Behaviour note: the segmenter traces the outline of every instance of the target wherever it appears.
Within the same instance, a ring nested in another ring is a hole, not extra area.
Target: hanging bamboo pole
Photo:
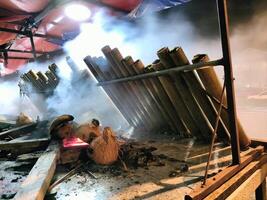
[[[133,118],[129,112],[129,109],[125,107],[122,103],[119,95],[117,95],[117,90],[114,85],[109,85],[107,86],[103,86],[104,91],[106,92],[113,102],[114,102],[118,109],[125,118],[130,125],[134,127],[137,127],[138,125],[138,121],[134,117]],[[103,73],[102,72],[94,61],[92,57],[88,56],[85,59],[84,57],[84,61],[87,65],[89,69],[98,81],[102,81],[106,80],[105,74]]]
[[[133,114],[137,117],[138,117],[140,122],[144,123],[145,126],[149,127],[149,130],[151,130],[156,126],[156,122],[153,117],[152,119],[150,116],[146,111],[147,108],[142,106],[138,101],[138,99],[129,83],[125,82],[126,83],[121,83],[116,85],[116,87],[120,88],[121,94],[122,97],[126,104],[127,106],[131,108]],[[111,76],[110,79],[115,79],[120,78],[121,74],[118,67],[120,65],[120,61],[118,61],[116,55],[113,55],[109,46],[102,47],[102,51],[105,56],[110,64],[108,69]]]
[[[182,77],[181,74],[176,74],[171,76],[173,80],[178,93],[179,94],[183,104],[184,109],[185,107],[185,112],[189,115],[188,118],[187,122],[192,126],[193,124],[196,128],[197,126],[198,132],[196,129],[194,132],[195,134],[200,133],[205,140],[210,140],[212,133],[212,128],[207,119],[203,114],[202,110],[201,109],[195,100],[192,94],[186,85],[185,82]],[[170,50],[166,47],[164,47],[157,52],[159,58],[163,64],[165,68],[171,68],[175,66],[175,64],[170,55]]]
[[[148,79],[147,81],[150,81],[150,86],[145,87],[144,82],[136,81],[134,81],[142,87],[141,91],[145,89],[153,87],[153,92],[152,94],[155,102],[156,102],[158,107],[161,111],[165,119],[165,123],[167,122],[172,129],[173,131],[178,132],[180,131],[178,127],[176,125],[173,118],[169,115],[168,111],[164,106],[155,85],[152,81]],[[128,56],[122,60],[122,63],[125,67],[129,75],[132,76],[137,74],[134,69],[134,61],[131,56]],[[145,70],[144,66],[139,65],[140,70],[141,71],[137,73],[139,74]],[[145,91],[147,93],[145,94],[146,96],[148,92],[149,93],[149,91]],[[141,66],[143,68],[140,68]],[[147,84],[149,84],[148,82]],[[152,88],[151,91],[152,92]]]
[[[192,124],[192,121],[190,117],[189,119],[188,112],[185,107],[173,83],[173,82],[169,76],[161,76],[157,78],[160,80],[160,81],[171,101],[179,118],[177,118],[178,125],[181,125],[180,130],[185,130],[181,133],[186,137],[190,137],[198,131],[197,127]],[[152,67],[154,70],[159,71],[163,69],[164,69],[164,67],[160,60],[156,60],[158,61],[153,62]],[[198,136],[197,134],[197,138],[201,138]]]
[[[221,91],[222,91],[222,86],[218,77],[214,69],[210,67],[203,69],[197,70],[197,73],[204,86],[208,93],[215,97],[217,99],[219,99]],[[240,147],[241,149],[245,149],[249,146],[251,142],[250,138],[246,135],[244,130],[239,120],[237,120],[238,129],[239,133],[239,139]],[[194,57],[192,61],[194,63],[203,62],[207,62],[209,61],[209,57],[204,54],[200,54],[195,56]],[[221,115],[224,122],[228,128],[229,130],[229,119],[227,111],[223,109]],[[226,106],[226,96],[224,93],[223,100],[223,102]],[[218,107],[218,104],[215,104],[216,107]]]
[[[195,99],[195,100],[199,105],[203,113],[203,116],[207,118],[208,122],[210,122],[213,131],[214,125],[215,127],[216,121],[217,111],[210,99],[209,99],[205,93],[201,84],[195,74],[193,70],[188,72],[180,74],[183,79],[191,92],[191,93]],[[190,63],[181,47],[175,47],[171,52],[170,54],[175,64],[175,66],[181,66],[190,64]],[[221,138],[227,139],[229,141],[230,137],[229,133],[226,127],[221,118],[219,118],[218,128],[217,135]]]

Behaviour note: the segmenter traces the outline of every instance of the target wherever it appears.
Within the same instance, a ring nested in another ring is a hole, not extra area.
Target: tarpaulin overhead
[[[129,17],[134,18],[139,17],[146,13],[153,12],[161,10],[166,9],[191,1],[192,0],[143,0],[129,15]]]

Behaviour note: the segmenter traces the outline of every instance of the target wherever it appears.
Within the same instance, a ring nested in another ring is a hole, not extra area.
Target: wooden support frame
[[[227,181],[239,172],[244,168],[251,162],[259,157],[264,151],[264,147],[260,146],[259,146],[250,154],[245,156],[241,159],[241,163],[238,165],[234,165],[230,166],[225,169],[220,173],[213,177],[207,180],[205,187],[204,185],[203,187],[201,183],[195,187],[192,193],[185,196],[185,200],[198,200],[203,199],[218,188]]]
[[[58,160],[59,152],[59,148],[60,148],[58,143],[51,143],[48,147],[45,153],[39,158],[26,179],[22,184],[19,190],[13,199],[18,200],[42,200],[44,197],[52,179],[55,172],[57,160]]]

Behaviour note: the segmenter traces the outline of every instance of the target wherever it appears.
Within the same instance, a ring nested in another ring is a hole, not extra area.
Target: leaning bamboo
[[[146,113],[146,108],[142,108],[142,105],[138,102],[138,98],[137,98],[129,84],[126,81],[125,83],[121,83],[116,86],[119,90],[120,96],[122,96],[123,100],[130,109],[133,114],[134,115],[138,118],[140,122],[147,126],[149,130],[153,129],[154,125],[156,125],[154,120]],[[116,60],[118,59],[112,54],[110,46],[106,46],[102,48],[102,51],[106,58],[109,64],[108,72],[109,72],[111,76],[110,75],[109,79],[115,79],[120,78],[121,74],[118,68],[119,63],[121,62]]]
[[[117,92],[116,87],[115,89],[113,85],[106,85],[108,86],[103,86],[104,91],[106,92],[112,101],[127,121],[131,126],[136,127],[138,126],[138,121],[130,115],[129,110],[123,105],[121,101],[120,96],[118,96],[116,92]],[[99,82],[106,80],[105,74],[101,71],[92,57],[88,56],[85,59],[84,57],[84,61],[88,67],[91,72]]]
[[[213,130],[214,127],[216,122],[217,115],[217,111],[212,102],[207,96],[204,91],[202,86],[194,71],[190,71],[185,73],[180,73],[181,76],[185,82],[192,94],[196,101],[199,105],[203,113],[203,117],[206,117],[208,121],[211,125]],[[175,64],[175,66],[181,66],[190,64],[182,48],[180,47],[175,47],[171,52],[170,54]],[[230,137],[229,133],[226,127],[221,118],[219,118],[218,128],[217,135],[221,138],[228,139],[229,142]]]
[[[138,103],[142,105],[146,112],[146,114],[152,123],[153,126],[152,129],[157,129],[161,127],[161,126],[165,126],[168,122],[168,120],[164,117],[160,111],[160,109],[157,104],[157,102],[153,95],[155,95],[149,89],[147,85],[144,84],[144,80],[140,80],[142,81],[135,81],[133,82],[131,81],[127,83],[132,87],[132,90],[135,94],[138,100],[137,104]],[[126,66],[124,66],[122,62],[123,58],[118,49],[116,48],[111,50],[111,54],[115,61],[117,61],[117,66],[122,76],[127,76],[131,75],[129,72],[129,68],[130,68],[134,69],[134,65]],[[163,121],[166,120],[165,122]]]
[[[172,121],[171,117],[169,117],[162,104],[150,80],[142,80],[140,81],[135,81],[137,87],[140,87],[140,91],[145,97],[149,97],[149,99],[148,100],[150,104],[154,105],[153,107],[159,111],[158,116],[157,120],[158,124],[162,127],[166,127],[168,126],[174,131],[179,131],[175,129],[175,125],[172,122]],[[122,62],[126,69],[128,74],[132,76],[135,75],[140,74],[144,72],[144,66],[140,60],[134,62],[133,59],[129,56],[128,55],[127,59],[123,59]]]
[[[184,112],[189,115],[187,115],[188,119],[187,118],[187,123],[196,128],[193,132],[196,135],[200,133],[202,137],[206,140],[209,140],[211,135],[212,135],[212,131],[211,127],[208,122],[201,109],[195,100],[192,94],[186,85],[185,82],[182,77],[181,74],[176,74],[171,76],[177,89],[177,93],[179,94],[181,99],[181,103],[183,104]],[[158,56],[163,64],[165,68],[170,68],[175,67],[175,64],[170,55],[170,50],[166,47],[161,49],[157,52]]]
[[[179,117],[176,119],[178,123],[178,125],[180,125],[181,134],[185,137],[191,137],[194,132],[195,134],[195,130],[196,128],[192,125],[191,127],[190,125],[188,117],[188,113],[184,105],[181,100],[180,96],[178,94],[173,82],[169,76],[161,76],[159,77],[158,77],[160,81],[171,101],[174,107],[176,112]],[[153,61],[152,67],[154,70],[159,71],[163,69],[164,69],[163,64],[158,60],[154,62]],[[189,123],[189,127],[188,125]]]
[[[218,77],[215,71],[212,67],[211,67],[203,69],[197,70],[197,73],[204,86],[208,93],[215,97],[217,99],[219,99],[221,91],[222,91],[222,86]],[[251,141],[249,137],[246,134],[239,120],[237,120],[238,129],[239,133],[239,139],[240,147],[241,149],[245,149],[250,145]],[[192,61],[193,63],[202,62],[207,62],[209,61],[209,57],[205,54],[195,55]],[[228,128],[229,130],[229,119],[227,111],[223,109],[221,115],[224,122]],[[226,95],[225,94],[223,98],[223,102],[225,105],[227,101],[226,99]],[[217,103],[216,105],[215,103],[216,107],[218,107]]]

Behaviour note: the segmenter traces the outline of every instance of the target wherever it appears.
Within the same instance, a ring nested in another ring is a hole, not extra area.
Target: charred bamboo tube
[[[132,89],[127,82],[125,83],[121,83],[116,86],[119,90],[118,90],[120,97],[121,95],[124,101],[129,107],[134,116],[138,117],[140,122],[150,130],[152,130],[154,126],[153,122],[154,122],[152,118],[149,118],[149,115],[146,114],[145,111],[138,102],[138,98],[135,95],[131,89]],[[109,70],[110,75],[109,80],[119,78],[120,74],[117,65],[116,59],[114,59],[115,55],[112,55],[111,50],[109,46],[102,47],[102,51],[110,65]]]
[[[40,81],[45,87],[45,89],[47,89],[52,88],[52,87],[48,81],[48,79],[43,73],[39,71],[38,73],[37,71],[37,75]]]
[[[192,94],[186,85],[185,82],[182,77],[181,74],[176,74],[171,76],[173,80],[178,93],[180,95],[181,101],[185,110],[184,112],[188,114],[188,118],[187,123],[188,123],[192,126],[193,124],[196,128],[197,129],[192,132],[196,135],[200,133],[205,140],[210,140],[212,133],[212,128],[207,119],[203,114],[203,112],[196,101],[195,100]],[[161,49],[157,52],[159,58],[163,64],[165,68],[171,68],[175,66],[175,65],[170,55],[170,50],[166,47]]]
[[[161,123],[164,119],[164,117],[158,112],[158,108],[155,106],[157,102],[155,102],[152,95],[148,90],[150,90],[145,86],[147,85],[142,85],[143,81],[140,81],[138,85],[138,82],[128,82],[128,84],[137,98],[137,103],[141,105],[146,116],[150,123],[152,123],[152,129],[156,129],[161,127],[162,123]],[[116,63],[120,76],[121,77],[125,77],[125,75],[129,75],[128,71],[122,63],[123,58],[121,54],[117,48],[111,50],[111,55]],[[131,65],[130,68],[134,67],[135,66]],[[167,122],[167,120],[166,119],[165,126]]]
[[[138,122],[137,119],[133,118],[132,117],[129,113],[129,111],[122,103],[120,97],[119,99],[119,95],[116,94],[117,90],[111,85],[107,86],[103,86],[104,91],[106,92],[112,101],[115,105],[131,126],[136,127],[138,126]],[[89,69],[98,81],[102,81],[106,80],[105,74],[103,73],[102,72],[97,65],[90,56],[86,56],[88,57],[84,58],[84,62],[85,62]]]
[[[53,85],[53,88],[56,88],[57,84],[58,84],[57,77],[55,77],[53,73],[49,70],[45,72],[45,74],[47,77],[50,84]]]
[[[175,124],[172,123],[172,120],[165,111],[155,90],[150,80],[143,80],[139,81],[134,81],[134,82],[136,85],[136,87],[140,87],[140,91],[145,98],[143,98],[149,101],[148,104],[150,104],[152,103],[156,105],[156,108],[153,109],[159,109],[160,112],[164,120],[164,121],[160,119],[159,123],[160,125],[162,121],[163,122],[162,126],[166,126],[168,124],[173,131],[179,131],[175,129]],[[130,76],[143,73],[144,71],[144,66],[140,63],[135,63],[132,58],[133,57],[128,56],[126,59],[122,59],[122,61],[121,62],[125,69],[124,69],[127,76]],[[146,97],[151,97],[148,99],[146,99]]]
[[[43,86],[39,83],[38,78],[39,77],[35,74],[37,73],[35,73],[31,70],[26,74],[29,79],[30,79],[33,86],[40,91],[44,90],[43,89]]]
[[[174,106],[176,112],[179,117],[176,119],[178,123],[181,127],[179,129],[181,133],[185,137],[192,137],[192,133],[195,133],[197,128],[196,128],[193,123],[191,126],[191,123],[186,123],[190,120],[191,120],[188,115],[188,111],[186,110],[184,105],[181,100],[181,98],[178,94],[174,85],[173,82],[169,76],[161,76],[157,78],[160,80],[161,84],[164,88],[171,101],[173,106]],[[156,60],[158,61],[153,62],[152,67],[154,70],[159,71],[163,69],[164,69],[164,67],[160,60]]]
[[[159,98],[161,103],[169,118],[175,128],[176,132],[178,133],[181,135],[185,136],[186,135],[180,133],[186,132],[186,131],[183,127],[183,125],[179,117],[175,111],[175,109],[167,93],[161,83],[157,76],[153,78],[148,79],[151,83],[154,88],[154,89],[158,95]],[[144,69],[145,72],[151,72],[155,71],[152,66],[151,64]]]
[[[191,71],[184,73],[180,73],[181,76],[185,82],[191,92],[191,93],[195,99],[195,100],[199,105],[203,113],[203,117],[207,118],[208,122],[213,130],[216,123],[217,113],[217,111],[210,99],[209,99],[205,93],[199,80],[194,72],[195,71]],[[176,66],[181,66],[185,65],[190,64],[182,48],[181,47],[177,47],[172,50],[170,54]],[[221,138],[227,139],[229,141],[230,137],[229,133],[226,127],[221,118],[219,118],[218,129],[217,133],[216,134]]]
[[[215,98],[219,99],[221,91],[222,91],[222,86],[220,82],[214,69],[210,67],[209,68],[201,69],[197,71],[198,76],[199,76],[201,81],[208,93],[215,97]],[[239,133],[239,139],[240,147],[241,149],[245,149],[251,144],[251,140],[246,134],[239,120],[237,120],[238,129]],[[192,62],[194,63],[201,62],[207,62],[209,61],[209,57],[205,54],[195,55]],[[227,111],[223,109],[221,114],[222,118],[228,129],[229,131],[229,119]],[[226,104],[226,95],[224,95],[223,99],[223,103]],[[217,103],[216,105],[215,103],[216,107],[218,107]]]
[[[56,76],[57,78],[58,66],[54,63],[52,64],[48,67],[50,71],[54,74],[55,78]]]

